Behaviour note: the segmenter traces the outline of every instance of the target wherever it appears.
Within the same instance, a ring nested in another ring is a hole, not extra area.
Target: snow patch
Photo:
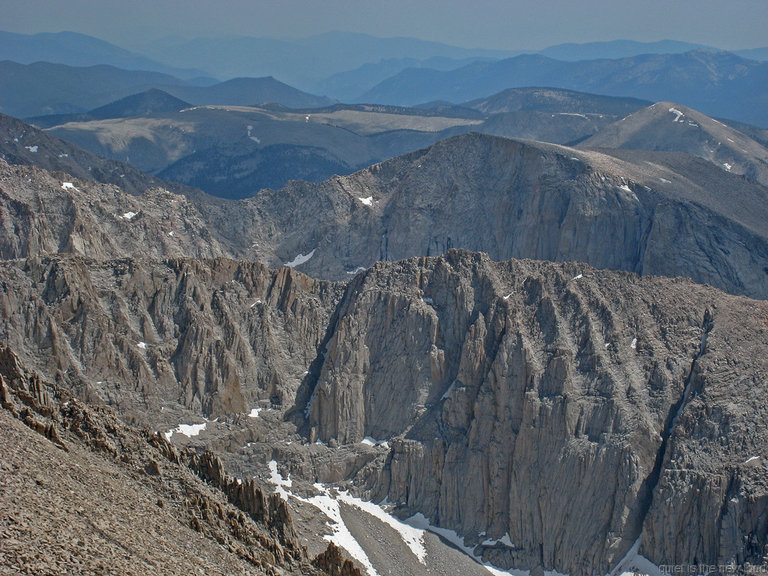
[[[573,277],[571,281],[576,280],[583,278],[583,274],[579,273],[579,274]]]
[[[164,433],[165,438],[170,441],[174,433],[179,433],[184,435],[188,437],[191,437],[199,435],[201,431],[205,430],[207,423],[203,423],[201,424],[193,424],[189,425],[181,424],[179,426]]]
[[[254,408],[250,411],[249,416],[251,418],[257,418],[259,417],[259,413],[263,410],[260,408]]]
[[[339,493],[338,498],[341,502],[357,508],[365,512],[381,521],[397,531],[403,541],[422,564],[426,564],[426,557],[427,553],[424,541],[424,530],[412,526],[392,516],[379,506],[371,502],[364,501],[349,495],[347,491]]]
[[[284,488],[288,488],[292,487],[292,481],[289,476],[289,479],[284,479],[278,470],[278,463],[274,460],[270,460],[268,464],[270,472],[270,482],[276,486]]]
[[[62,185],[62,189],[65,190],[74,190],[79,192],[79,191],[74,185],[72,182],[63,182]]]
[[[671,183],[670,181],[664,178],[659,178],[660,182],[667,184]]]
[[[35,146],[25,146],[26,149],[33,153],[37,153],[38,151],[38,145],[33,145]]]
[[[147,346],[146,342],[142,342],[144,341],[140,342],[137,345],[140,349],[144,350],[148,347]]]
[[[513,292],[511,292],[504,296],[503,297],[504,300],[508,300],[513,294]]]
[[[422,513],[418,513],[404,521],[409,525],[439,535],[472,558],[487,569],[493,576],[530,576],[530,571],[526,570],[501,570],[490,564],[484,563],[481,557],[474,554],[474,548],[464,545],[464,539],[458,535],[455,531],[431,525],[428,519]]]
[[[291,261],[284,264],[284,266],[288,267],[293,268],[302,264],[306,262],[312,258],[316,250],[314,249],[305,255],[301,253],[297,256]]]
[[[732,165],[728,163],[723,163],[725,170],[730,172],[732,168]]]
[[[669,107],[669,112],[675,115],[674,123],[675,122],[682,122],[681,118],[685,115],[679,110],[675,108],[671,107],[670,109]]]
[[[201,431],[206,430],[207,423],[203,423],[201,424],[192,424],[190,425],[180,424],[176,431],[188,437],[193,437],[199,435]]]
[[[250,308],[254,308],[257,304],[261,304],[262,302],[262,300],[261,299],[257,299],[257,300],[253,302],[250,306]]]
[[[363,566],[370,576],[379,576],[363,549],[346,526],[342,518],[339,501],[330,495],[330,491],[319,483],[314,485],[321,494],[308,498],[304,498],[291,493],[287,490],[292,484],[291,480],[284,480],[277,469],[277,462],[273,460],[269,462],[270,474],[270,482],[276,486],[276,491],[285,501],[290,496],[302,502],[310,504],[320,510],[330,520],[326,523],[332,534],[325,534],[323,538],[343,548],[356,560]]]
[[[272,460],[269,464],[271,483],[276,486],[276,493],[286,499],[290,497],[318,508],[329,520],[326,524],[332,533],[322,536],[325,540],[330,541],[343,548],[362,565],[370,576],[379,576],[363,549],[346,526],[341,515],[340,503],[358,508],[396,530],[405,543],[422,564],[426,564],[426,550],[423,538],[425,532],[395,518],[378,505],[352,496],[346,491],[339,491],[334,497],[329,489],[321,484],[314,484],[315,489],[321,493],[306,499],[288,491],[292,484],[291,479],[285,480],[279,472],[276,461]]]
[[[253,126],[249,125],[247,127],[247,134],[248,138],[255,142],[259,144],[261,143],[260,139],[257,137],[252,135]]]
[[[624,557],[607,576],[634,576],[638,575],[651,576],[661,576],[663,573],[659,567],[638,553],[641,541],[641,537],[639,537]]]
[[[129,221],[133,219],[134,217],[138,215],[138,214],[132,211],[130,211],[123,213],[121,217],[119,218],[127,220]]]
[[[346,271],[346,274],[351,275],[355,275],[359,272],[364,271],[367,269],[364,267],[360,266],[351,271]]]
[[[363,204],[368,206],[372,206],[373,202],[373,198],[374,197],[370,196],[365,198],[361,197],[358,197],[358,200]]]
[[[360,443],[372,446],[381,446],[387,449],[389,448],[388,442],[384,440],[377,440],[367,435]]]
[[[514,548],[514,544],[512,543],[508,532],[503,537],[498,539],[488,539],[482,542],[482,546],[494,546],[498,544],[502,544],[510,548]]]
[[[630,346],[632,349],[636,349],[637,345],[637,338],[633,338],[633,339],[631,342]]]
[[[422,297],[421,300],[425,303],[431,306],[434,306],[434,302],[432,298],[428,297]]]

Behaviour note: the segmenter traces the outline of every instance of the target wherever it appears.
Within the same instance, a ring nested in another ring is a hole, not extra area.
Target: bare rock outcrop
[[[113,405],[129,421],[160,427],[170,425],[162,419],[161,408],[176,406],[213,419],[220,415],[247,412],[260,401],[291,405],[323,342],[336,301],[341,297],[342,286],[312,279],[289,269],[271,271],[258,264],[225,260],[170,260],[163,262],[121,260],[102,263],[77,257],[53,256],[0,264],[5,290],[0,296],[0,334],[33,366],[65,383],[84,400]]]
[[[156,188],[131,197],[114,186],[0,163],[0,257],[17,258],[52,252],[74,253],[101,260],[129,257],[233,257],[259,261],[271,267],[292,266],[314,277],[344,281],[376,262],[442,254],[452,247],[487,252],[493,259],[530,258],[554,261],[584,261],[595,267],[629,271],[644,275],[686,276],[729,292],[764,299],[768,297],[768,188],[687,154],[583,150],[536,142],[511,140],[482,134],[465,134],[348,175],[319,183],[291,182],[280,190],[262,190],[257,196],[240,202],[195,202]]]
[[[3,540],[1,573],[27,574],[129,574],[157,571],[167,574],[187,574],[202,569],[211,574],[321,574],[298,543],[284,503],[270,501],[263,514],[241,508],[231,492],[235,481],[219,473],[204,474],[217,468],[216,459],[179,452],[160,435],[125,426],[111,410],[82,404],[65,389],[27,370],[18,356],[4,345],[0,349],[0,426],[4,440],[0,448],[0,496],[4,504],[0,513],[0,531]],[[245,490],[259,494],[261,489],[251,484]]]
[[[296,261],[297,255],[312,255],[295,265],[312,276],[339,280],[381,261],[442,254],[453,247],[488,253],[492,259],[527,258],[555,261],[584,261],[595,267],[629,271],[644,275],[686,276],[729,292],[759,298],[768,298],[768,189],[690,155],[670,154],[635,158],[629,153],[620,156],[535,142],[510,140],[481,134],[465,134],[346,176],[319,183],[294,182],[279,190],[265,190],[253,198],[234,204],[200,207],[213,228],[220,231],[220,241],[237,253],[275,267]]]
[[[159,188],[148,190],[139,197],[129,195],[113,184],[102,184],[86,179],[74,179],[66,173],[53,173],[31,167],[10,165],[0,159],[0,257],[5,259],[22,258],[43,253],[70,253],[103,260],[129,256],[138,258],[189,257],[213,257],[229,255],[227,249],[221,246],[207,228],[196,206],[184,196]]]
[[[228,260],[100,261],[62,255],[7,261],[0,266],[0,332],[22,362],[83,399],[110,405],[127,419],[164,429],[169,405],[212,418],[242,414],[258,403],[268,403],[306,434],[305,440],[324,440],[323,455],[368,436],[390,442],[387,459],[349,457],[326,465],[340,479],[357,475],[360,493],[397,503],[403,514],[424,513],[432,523],[457,530],[482,556],[500,566],[552,569],[578,576],[604,574],[617,567],[640,538],[639,553],[656,563],[763,564],[768,537],[763,511],[768,494],[763,458],[768,457],[768,413],[765,409],[768,335],[766,303],[729,295],[689,281],[596,270],[584,264],[525,261],[492,262],[485,254],[451,250],[444,256],[377,264],[345,285],[314,279],[288,268],[272,271],[258,264]],[[243,511],[290,538],[285,510],[250,483],[233,481],[213,455],[201,455],[194,467]],[[94,446],[114,458],[122,448],[85,418],[78,427]],[[197,518],[222,529],[231,523],[223,508],[195,500],[189,503]],[[310,462],[309,449],[296,447],[292,474],[306,468],[308,479],[323,465]],[[30,380],[24,397],[45,407],[47,394]],[[51,431],[40,419],[42,435],[68,446],[59,426]],[[163,477],[163,465],[142,462],[146,474]],[[15,371],[15,361],[0,361]]]
[[[378,264],[349,286],[312,399],[309,422],[320,439],[354,443],[366,436],[390,440],[390,459],[372,489],[375,497],[399,503],[404,513],[422,512],[436,524],[456,529],[471,542],[494,541],[477,550],[496,564],[580,574],[606,573],[618,565],[642,535],[640,553],[658,564],[762,562],[768,535],[761,510],[768,495],[761,460],[768,444],[768,414],[758,399],[764,397],[768,335],[765,322],[745,320],[768,317],[765,303],[736,298],[689,282],[601,272],[585,266],[518,261],[495,264],[482,255],[453,251],[438,259],[415,259],[390,265]],[[506,534],[514,547],[497,545]]]

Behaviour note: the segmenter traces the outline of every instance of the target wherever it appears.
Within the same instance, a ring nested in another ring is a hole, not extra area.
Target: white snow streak
[[[132,211],[128,211],[128,212],[123,213],[121,217],[119,218],[124,219],[129,221],[132,220],[138,214]]]
[[[201,431],[205,430],[207,423],[203,423],[201,424],[193,424],[189,425],[181,424],[176,428],[170,430],[164,433],[166,439],[170,441],[173,434],[177,432],[186,436],[191,437],[199,435]]]
[[[302,264],[306,262],[311,259],[314,254],[316,250],[315,248],[306,255],[301,253],[297,256],[291,261],[284,264],[284,266],[288,267],[293,268]]]
[[[677,109],[672,107],[673,108],[669,108],[669,112],[675,115],[674,123],[675,122],[682,122],[681,118],[685,116],[684,115],[681,111]]]
[[[361,197],[358,197],[358,200],[363,204],[368,206],[372,206],[373,204],[373,198],[374,197],[370,196],[365,198]]]
[[[419,513],[407,519],[406,523],[416,528],[431,532],[440,536],[454,545],[487,569],[494,576],[529,576],[530,572],[527,570],[501,570],[489,564],[483,563],[482,558],[474,554],[474,548],[464,545],[464,539],[458,535],[455,531],[434,526],[430,524],[428,519],[422,513]]]
[[[72,182],[63,182],[62,185],[62,189],[65,190],[74,190],[79,192],[79,191],[74,185]]]
[[[494,546],[500,543],[507,547],[514,548],[514,544],[511,542],[511,538],[507,532],[503,537],[495,540],[492,539],[488,539],[482,542],[482,545],[487,546]]]
[[[637,343],[637,338],[633,338],[632,342],[631,342],[630,346],[632,349],[636,349]]]
[[[377,440],[367,435],[360,443],[372,446],[381,446],[388,449],[389,445],[387,441],[383,440]]]
[[[255,142],[259,144],[261,143],[260,139],[257,137],[252,135],[253,126],[249,125],[247,127],[247,134],[248,138]]]
[[[191,437],[199,435],[201,431],[206,430],[207,423],[203,423],[201,424],[192,424],[190,425],[180,424],[176,431],[188,437]]]
[[[397,531],[405,544],[406,544],[421,563],[426,565],[426,557],[427,553],[424,542],[424,530],[411,526],[389,514],[378,505],[351,496],[345,491],[339,493],[338,500],[344,503],[357,508],[373,516]]]
[[[356,560],[363,566],[370,576],[378,576],[366,553],[345,525],[341,513],[339,502],[331,496],[329,490],[320,484],[314,484],[315,488],[319,490],[322,494],[307,498],[300,497],[286,490],[292,485],[291,480],[284,480],[278,470],[276,461],[272,460],[269,462],[270,476],[270,482],[276,486],[276,491],[285,501],[290,496],[302,502],[313,505],[329,518],[327,525],[331,529],[331,534],[325,534],[323,538],[343,548]]]

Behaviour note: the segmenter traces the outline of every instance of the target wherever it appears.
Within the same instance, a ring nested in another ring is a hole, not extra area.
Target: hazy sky
[[[135,50],[146,40],[168,35],[195,36],[241,35],[277,37],[307,36],[332,30],[361,32],[377,36],[409,36],[466,47],[506,49],[537,49],[558,43],[624,39],[647,41],[676,39],[729,49],[752,48],[768,45],[768,0],[474,0],[411,0],[250,0],[0,0],[0,29],[13,32],[30,33],[69,30],[89,34]]]

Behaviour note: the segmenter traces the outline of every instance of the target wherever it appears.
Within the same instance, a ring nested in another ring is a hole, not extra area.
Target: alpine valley
[[[556,46],[535,55],[467,50],[430,42],[331,34],[296,41],[238,40],[262,60],[231,58],[224,82],[213,78],[228,44],[190,41],[139,55],[83,34],[1,34],[0,71],[0,533],[0,574],[449,575],[601,576],[722,573],[755,575],[768,569],[768,84],[760,50],[737,54],[673,42]],[[287,50],[284,75],[302,89],[281,82],[267,55]],[[334,65],[301,67],[301,54],[324,54]]]

